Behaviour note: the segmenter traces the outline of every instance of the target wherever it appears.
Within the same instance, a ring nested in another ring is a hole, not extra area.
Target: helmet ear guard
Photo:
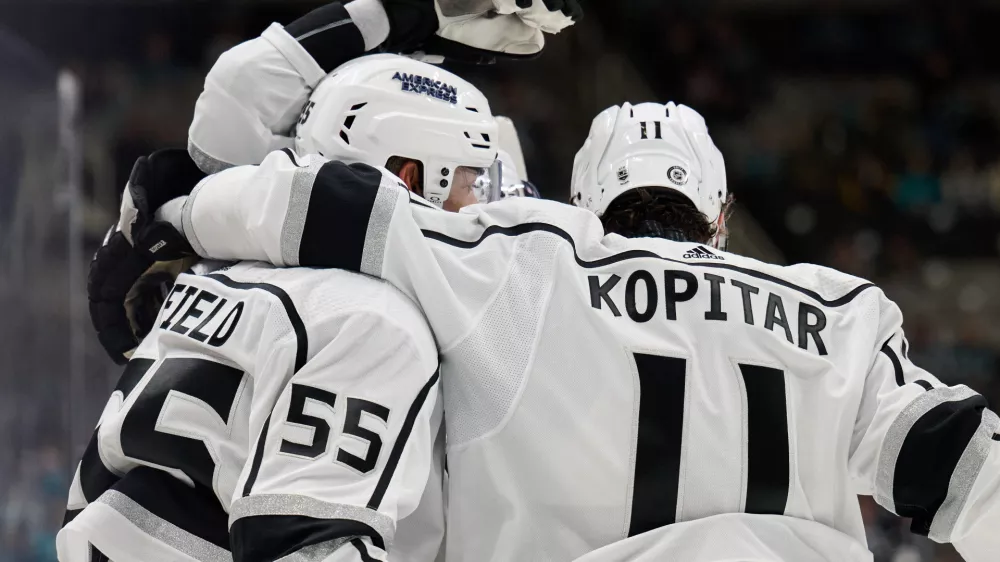
[[[463,131],[464,147],[470,155],[475,152],[482,153],[475,157],[466,157],[462,159],[438,157],[424,162],[424,198],[436,206],[441,206],[449,197],[459,168],[478,168],[482,169],[474,187],[480,189],[482,194],[477,193],[477,200],[483,203],[495,200],[499,194],[493,194],[493,187],[487,184],[494,176],[499,179],[500,174],[499,170],[497,136],[496,132],[483,132],[482,128],[478,131]],[[491,160],[487,165],[482,164],[487,160]]]
[[[721,234],[725,231],[724,204],[728,196],[723,156],[711,140],[703,117],[691,108],[671,102],[666,105],[647,103],[634,106],[627,103],[609,108],[595,118],[588,138],[578,153],[574,165],[571,202],[602,216],[615,198],[640,187],[660,187],[676,190],[692,201],[695,206]],[[724,243],[723,237],[716,236],[712,244]]]

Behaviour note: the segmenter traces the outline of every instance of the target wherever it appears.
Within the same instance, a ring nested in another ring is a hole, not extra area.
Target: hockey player
[[[496,0],[476,5],[452,0],[355,0],[344,5],[334,1],[285,26],[273,23],[261,36],[235,46],[220,57],[209,72],[195,108],[188,141],[189,153],[204,173],[214,173],[235,165],[258,164],[272,151],[288,148],[303,156],[318,148],[305,131],[316,123],[313,94],[325,77],[343,64],[375,50],[443,50],[452,58],[474,60],[534,54],[544,46],[544,35],[558,32],[583,15],[577,0]],[[162,298],[159,284],[141,283],[133,291],[133,300],[141,305],[153,300],[155,305],[122,308],[122,297],[133,285],[124,279],[137,277],[154,262],[149,252],[135,252],[125,232],[113,235],[91,267],[97,279],[90,294],[91,316],[102,344],[113,359],[122,364],[148,330]],[[515,129],[509,120],[502,120],[498,143],[495,134],[490,143],[514,154],[506,163],[521,168],[515,175],[508,165],[503,195],[538,194],[530,184],[525,185],[514,177],[525,176]],[[451,191],[439,185],[444,178],[431,178],[417,192],[436,204],[443,204],[442,194]],[[401,160],[369,162],[364,150],[356,149],[343,154],[351,160],[388,166],[393,173],[403,173]],[[415,93],[423,87],[411,79],[398,81],[395,87]],[[104,286],[102,279],[109,276],[123,279],[117,286]],[[477,12],[487,7],[503,16],[477,17]],[[346,142],[358,133],[350,131],[353,122],[343,122]],[[114,271],[104,270],[105,256],[112,257]],[[141,299],[143,287],[156,298]],[[327,108],[337,113],[348,108]],[[336,131],[331,143],[341,140]],[[161,250],[155,259],[165,259]]]
[[[912,521],[913,531],[953,545],[970,561],[995,560],[1000,548],[1000,422],[981,396],[964,386],[948,387],[909,361],[900,311],[876,285],[814,264],[777,267],[722,251],[727,193],[723,161],[698,113],[681,105],[627,104],[600,114],[574,164],[573,206],[522,198],[446,213],[416,201],[392,181],[341,182],[331,174],[345,165],[327,162],[310,184],[277,173],[285,160],[272,155],[260,166],[223,171],[184,201],[182,217],[170,220],[205,256],[254,259],[357,271],[388,280],[421,305],[442,355],[450,476],[448,554],[462,560],[687,560],[871,561],[855,494],[871,494],[885,508]],[[287,212],[287,202],[308,201],[307,211]]]
[[[199,274],[181,274],[156,319],[155,327],[135,351],[80,465],[71,492],[67,524],[58,537],[60,557],[64,562],[91,561],[98,551],[116,562],[230,559],[253,561],[295,556],[331,560],[405,560],[433,560],[440,546],[444,525],[439,454],[433,452],[440,419],[434,342],[417,308],[387,284],[356,274],[245,263],[222,269],[200,266]],[[488,170],[496,167],[497,124],[482,93],[449,72],[401,56],[378,55],[355,60],[323,83],[310,98],[312,115],[302,120],[297,147],[303,154],[324,152],[391,166],[406,180],[368,166],[345,166],[337,171],[285,149],[264,161],[291,184],[330,180],[342,186],[351,181],[386,181],[430,195],[457,209],[492,191]],[[143,221],[171,186],[203,178],[187,155],[165,150],[137,163],[126,198]],[[308,212],[308,201],[284,205],[285,212]],[[244,170],[237,167],[201,184],[198,190],[212,190],[212,180]],[[399,87],[402,82],[421,86],[419,93]]]

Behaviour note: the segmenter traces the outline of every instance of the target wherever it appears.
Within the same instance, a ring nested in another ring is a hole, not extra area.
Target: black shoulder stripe
[[[266,291],[277,297],[282,304],[291,323],[296,337],[296,358],[294,368],[296,372],[304,366],[308,357],[308,346],[307,333],[303,322],[294,305],[293,301],[285,291],[277,286],[265,283],[249,283],[237,282],[222,274],[215,273],[204,276],[234,289],[251,290],[256,289]]]
[[[325,72],[330,72],[342,64],[364,54],[365,50],[364,38],[347,11],[340,2],[331,2],[316,9],[286,26],[285,30],[300,43]]]
[[[417,416],[422,408],[431,389],[439,379],[439,368],[421,389],[411,404],[406,417],[394,444],[389,457],[380,477],[372,496],[367,504],[368,508],[377,511],[390,483],[414,425]]]
[[[813,290],[799,286],[786,280],[758,271],[725,263],[691,263],[664,257],[646,250],[631,250],[593,261],[583,260],[576,251],[575,242],[569,234],[556,226],[544,223],[525,223],[510,227],[490,226],[483,233],[478,240],[472,241],[459,240],[438,232],[426,229],[422,230],[423,236],[457,247],[467,249],[476,247],[489,237],[494,235],[517,236],[539,231],[552,233],[566,240],[573,248],[576,261],[580,266],[589,269],[598,268],[633,259],[654,259],[688,266],[732,270],[759,279],[771,282],[797,291],[828,307],[838,307],[847,304],[864,291],[875,286],[871,283],[865,283],[860,285],[841,297],[834,299],[826,299]]]
[[[295,553],[309,546],[338,539],[352,539],[363,536],[369,537],[373,544],[379,548],[385,549],[385,540],[374,528],[364,523],[348,519],[323,519],[297,515],[258,515],[236,519],[230,529],[230,537],[234,562],[270,562]]]
[[[355,547],[358,552],[362,562],[379,562],[370,555],[364,543],[361,539],[356,538],[351,540],[351,544]]]

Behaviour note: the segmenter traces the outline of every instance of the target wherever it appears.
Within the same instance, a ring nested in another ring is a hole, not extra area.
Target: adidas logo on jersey
[[[685,253],[682,257],[686,259],[710,259],[723,260],[724,258],[713,253],[707,248],[703,246],[698,246]]]

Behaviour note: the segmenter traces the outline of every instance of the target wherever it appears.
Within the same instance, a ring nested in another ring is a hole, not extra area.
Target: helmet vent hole
[[[485,133],[483,133],[482,136],[484,141],[488,142],[487,143],[491,140],[489,135]]]
[[[490,147],[489,145],[477,144],[473,143],[472,145],[474,148],[485,149],[490,149]]]
[[[366,106],[368,102],[364,102],[355,105],[351,107],[351,111],[356,111]]]
[[[341,131],[339,136],[343,139],[346,144],[350,145],[350,141],[348,136],[346,132],[345,131]]]
[[[352,115],[351,115],[346,118],[344,125],[346,129],[351,129],[356,118],[356,116]]]
[[[478,113],[479,113],[479,110],[477,108],[473,107],[466,107],[467,110],[471,112]]]
[[[666,117],[670,118],[670,111],[669,107],[665,107],[665,111]]]
[[[471,136],[468,132],[464,132],[464,134],[466,138],[471,140],[472,137]]]

